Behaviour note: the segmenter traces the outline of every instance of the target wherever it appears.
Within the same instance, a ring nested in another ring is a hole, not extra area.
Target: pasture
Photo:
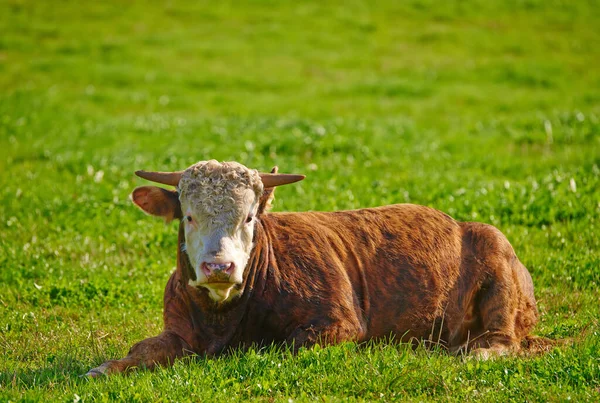
[[[261,401],[599,401],[600,395],[600,35],[597,1],[529,0],[442,2],[426,0],[333,3],[326,1],[288,2],[261,1],[204,3],[170,2],[35,2],[27,0],[0,0],[0,385],[0,401],[235,401],[255,399]],[[565,342],[545,355],[478,361],[449,355],[443,351],[380,343],[318,347],[294,355],[277,347],[239,352],[215,359],[198,357],[177,362],[173,368],[91,380],[79,376],[107,359],[122,357],[133,343],[162,331],[162,291],[175,265],[177,226],[143,215],[128,199],[131,190],[145,182],[133,175],[134,170],[176,170],[210,158],[237,161],[266,172],[277,164],[282,172],[307,174],[305,181],[276,190],[275,211],[337,210],[407,202],[432,206],[459,220],[489,222],[504,232],[533,277],[541,320],[534,333]]]

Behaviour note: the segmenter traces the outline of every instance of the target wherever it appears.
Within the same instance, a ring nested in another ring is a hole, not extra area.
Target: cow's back
[[[461,250],[461,229],[455,220],[443,213],[427,207],[409,204],[400,204],[384,207],[327,213],[274,213],[263,216],[262,220],[271,238],[278,276],[281,280],[279,287],[288,302],[293,299],[292,305],[298,306],[291,316],[320,318],[331,314],[329,310],[335,311],[335,315],[355,316],[362,329],[357,339],[361,340],[392,335],[419,338],[428,336],[435,321],[442,317],[448,301],[448,294],[454,285],[459,274]]]

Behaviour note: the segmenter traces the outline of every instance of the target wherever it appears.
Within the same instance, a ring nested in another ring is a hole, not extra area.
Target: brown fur
[[[168,281],[164,297],[164,330],[162,334],[136,344],[124,359],[107,362],[89,372],[90,376],[119,372],[131,367],[171,364],[175,358],[190,354],[216,355],[232,347],[246,347],[252,344],[287,343],[296,349],[319,342],[334,343],[349,340],[358,342],[392,336],[397,340],[428,340],[441,344],[453,352],[472,352],[482,357],[516,351],[538,340],[528,335],[538,320],[531,277],[502,233],[492,226],[478,223],[460,223],[443,213],[424,206],[400,204],[376,208],[326,213],[262,213],[256,223],[255,244],[244,277],[241,295],[233,301],[219,304],[211,300],[206,289],[188,286],[191,271],[186,253],[178,251],[177,269]],[[179,229],[179,245],[184,242],[183,230]],[[262,199],[273,197],[267,189]]]

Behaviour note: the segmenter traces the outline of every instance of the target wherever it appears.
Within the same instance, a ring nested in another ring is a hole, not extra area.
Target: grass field
[[[531,0],[428,1],[350,2],[217,2],[93,2],[0,0],[0,383],[0,401],[186,401],[311,401],[430,401],[600,401],[600,33],[597,1]],[[136,169],[175,170],[209,158],[237,161],[264,171],[278,164],[282,172],[306,173],[306,181],[277,190],[275,211],[351,209],[397,202],[419,203],[443,210],[458,219],[488,222],[502,229],[533,276],[541,317],[536,334],[568,342],[543,356],[505,358],[482,362],[400,345],[339,346],[301,351],[296,357],[275,347],[260,351],[238,352],[223,358],[180,361],[172,368],[95,380],[78,376],[107,359],[122,357],[134,342],[161,332],[163,287],[175,265],[176,227],[145,216],[127,200],[132,189],[144,182],[132,175]]]

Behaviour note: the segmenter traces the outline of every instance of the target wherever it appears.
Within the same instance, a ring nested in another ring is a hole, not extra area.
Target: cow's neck
[[[178,237],[177,262],[177,270],[179,271],[179,275],[183,284],[188,284],[190,280],[196,280],[196,274],[192,267],[190,263],[189,258],[185,250],[186,243],[185,236],[184,226],[181,222],[179,226]]]

